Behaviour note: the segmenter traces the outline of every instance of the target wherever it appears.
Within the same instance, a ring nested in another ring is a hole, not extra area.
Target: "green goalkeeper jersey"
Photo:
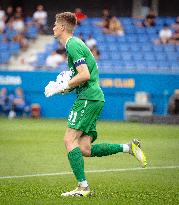
[[[78,73],[76,69],[76,67],[77,67],[82,64],[86,64],[88,68],[90,75],[90,80],[84,83],[77,87],[76,88],[77,98],[79,99],[96,100],[100,101],[104,101],[104,95],[99,85],[99,76],[98,67],[95,59],[89,48],[87,47],[83,41],[76,37],[72,37],[67,41],[66,46],[66,50],[68,61],[68,66],[71,71],[72,71],[74,77]]]

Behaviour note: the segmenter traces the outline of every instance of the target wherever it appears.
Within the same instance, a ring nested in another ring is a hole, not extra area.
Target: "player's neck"
[[[73,35],[71,34],[65,34],[60,37],[60,41],[64,47],[66,46],[67,42]]]

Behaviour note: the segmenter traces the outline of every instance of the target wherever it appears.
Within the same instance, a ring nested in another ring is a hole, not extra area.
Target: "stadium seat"
[[[137,70],[141,72],[163,72],[170,71],[172,67],[176,71],[178,67],[177,63],[179,54],[179,46],[171,45],[154,45],[153,40],[158,38],[158,31],[162,28],[164,23],[170,23],[174,22],[175,18],[171,17],[157,17],[156,27],[143,27],[143,28],[135,26],[136,22],[138,22],[141,20],[128,17],[121,17],[119,18],[124,28],[125,35],[121,37],[102,33],[102,29],[96,26],[95,27],[95,23],[101,21],[101,18],[89,18],[84,20],[75,32],[78,34],[81,32],[84,34],[84,38],[88,37],[87,35],[91,32],[94,38],[96,39],[98,48],[101,54],[99,62],[99,66],[102,72],[111,72],[115,73],[123,70],[135,72],[137,68]]]
[[[121,57],[119,52],[111,52],[110,55],[110,59],[113,60],[121,60]]]
[[[130,49],[130,47],[128,43],[123,43],[119,44],[119,50],[122,51],[129,51]]]
[[[7,43],[0,43],[0,52],[4,52],[8,51],[8,48],[9,44]]]
[[[110,45],[109,44],[108,49],[110,52],[118,51],[119,50],[117,45]]]
[[[170,61],[175,61],[179,60],[179,57],[176,52],[168,52],[167,55],[167,59]]]
[[[101,52],[100,59],[103,60],[109,60],[110,58],[110,56],[108,52]]]
[[[26,33],[26,37],[31,39],[35,39],[36,38],[38,34],[38,30],[37,27],[33,26],[29,27],[28,26]]]
[[[166,54],[163,52],[154,52],[155,57],[157,61],[166,61]]]
[[[11,54],[16,54],[20,51],[20,47],[19,43],[15,42],[14,43],[13,41],[9,43],[9,50]]]
[[[138,35],[138,42],[143,44],[144,43],[148,42],[149,40],[148,36],[146,35]]]
[[[138,35],[142,34],[146,34],[146,29],[144,28],[136,28],[136,32]]]
[[[132,60],[132,57],[130,53],[128,52],[124,52],[120,54],[122,55],[121,56],[124,61],[127,61]]]
[[[136,63],[136,69],[139,71],[145,71],[147,69],[147,65],[145,61],[138,61],[134,62]]]
[[[126,40],[131,43],[136,42],[137,42],[138,39],[136,35],[132,34],[134,35],[131,34],[131,35],[126,36]]]
[[[0,55],[0,64],[4,64],[8,63],[8,62],[10,59],[10,52],[6,51],[5,52],[1,52]]]
[[[145,44],[141,46],[142,50],[142,51],[146,52],[147,50],[147,52],[152,51],[152,47],[151,44]]]
[[[149,61],[154,61],[155,59],[155,57],[153,53],[151,52],[144,52],[144,60]]]
[[[134,60],[135,61],[143,60],[143,56],[142,52],[132,52],[132,57]]]
[[[134,45],[134,43],[130,45],[130,50],[136,52],[136,51],[140,51],[141,49],[141,47],[137,44],[139,43],[135,43]]]
[[[164,46],[163,47],[164,51],[167,52],[171,52],[175,51],[175,45],[166,45]]]
[[[164,50],[162,45],[153,45],[153,50],[156,52],[162,52]]]
[[[125,69],[133,70],[133,72],[136,68],[136,65],[134,61],[125,61],[124,65],[125,63]]]
[[[151,68],[155,69],[158,68],[158,65],[156,61],[148,61],[146,62],[147,64],[148,69],[153,69]]]

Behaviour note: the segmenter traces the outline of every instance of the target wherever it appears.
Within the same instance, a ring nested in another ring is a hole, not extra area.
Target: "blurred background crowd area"
[[[80,4],[80,8],[75,7],[75,1],[73,6],[66,3],[54,1],[54,5],[50,5],[47,1],[39,4],[32,0],[32,4],[27,6],[24,1],[3,1],[0,5],[0,66],[1,70],[37,70],[60,71],[67,68],[67,62],[65,50],[59,42],[53,38],[53,34],[52,29],[54,24],[55,16],[57,12],[69,10],[75,13],[78,20],[78,25],[75,31],[75,36],[81,38],[91,50],[98,63],[100,73],[140,72],[179,72],[179,19],[177,11],[174,6],[178,1],[171,2],[154,0],[130,0],[125,2],[122,0],[116,1],[110,3],[106,1],[102,2],[96,0],[91,6],[89,2],[85,4],[77,2],[76,6]]]

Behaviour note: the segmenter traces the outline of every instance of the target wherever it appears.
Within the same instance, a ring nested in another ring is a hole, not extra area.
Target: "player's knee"
[[[84,146],[86,147],[80,147],[81,151],[83,156],[88,157],[92,156],[91,155],[91,148],[88,146]]]
[[[64,143],[66,147],[67,151],[69,151],[73,150],[74,147],[78,146],[78,141],[75,134],[73,133],[66,133],[64,137]]]

